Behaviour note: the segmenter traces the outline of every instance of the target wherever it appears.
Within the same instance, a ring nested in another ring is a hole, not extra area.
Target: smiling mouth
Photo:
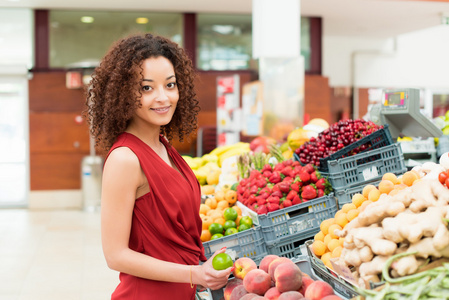
[[[158,112],[161,112],[168,111],[170,107],[171,106],[166,106],[168,107],[156,108],[152,108],[150,109]]]

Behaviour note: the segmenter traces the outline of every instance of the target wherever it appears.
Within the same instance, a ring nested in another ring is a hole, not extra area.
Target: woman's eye
[[[142,89],[144,91],[150,91],[151,89],[151,87],[149,86],[143,86]]]
[[[167,86],[168,88],[172,88],[176,87],[176,83],[174,81],[173,83],[169,83]]]

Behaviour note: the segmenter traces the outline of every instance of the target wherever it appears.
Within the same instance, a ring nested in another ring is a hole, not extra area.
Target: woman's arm
[[[133,210],[137,188],[145,183],[146,179],[141,169],[138,159],[130,149],[125,147],[120,147],[111,152],[104,166],[102,188],[101,213],[101,229],[103,250],[108,266],[114,270],[135,276],[153,280],[199,284],[212,289],[220,288],[226,284],[231,268],[220,271],[213,269],[210,259],[201,266],[190,266],[163,261],[129,249],[129,242]],[[215,253],[225,252],[224,248]]]

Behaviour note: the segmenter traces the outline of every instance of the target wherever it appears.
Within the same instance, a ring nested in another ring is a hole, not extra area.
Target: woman
[[[181,47],[166,38],[147,34],[131,36],[116,43],[106,55],[94,73],[87,94],[87,118],[97,143],[108,151],[103,172],[101,210],[101,227],[103,251],[109,267],[120,272],[120,283],[112,295],[112,299],[194,299],[196,283],[214,290],[226,285],[232,267],[221,271],[213,270],[211,259],[198,266],[200,260],[205,261],[204,250],[200,238],[202,224],[199,215],[199,208],[201,196],[199,183],[190,168],[168,141],[176,136],[180,141],[195,129],[199,107],[193,87],[194,71],[190,60]],[[222,249],[214,254],[226,251]]]

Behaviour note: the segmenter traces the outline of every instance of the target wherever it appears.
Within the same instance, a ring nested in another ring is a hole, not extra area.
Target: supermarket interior
[[[182,157],[199,184],[197,219],[202,223],[197,240],[210,260],[217,250],[227,247],[220,263],[235,267],[225,285],[215,290],[198,285],[194,296],[196,300],[277,299],[335,300],[340,299],[449,299],[449,58],[449,0],[231,0],[218,2],[207,0],[123,1],[53,0],[0,0],[0,300],[94,300],[109,299],[120,282],[118,271],[108,266],[102,243],[101,227],[103,171],[107,151],[99,146],[86,121],[86,95],[94,73],[115,41],[134,34],[150,33],[166,37],[184,49],[195,71],[195,96],[200,108],[195,130],[182,141],[174,138],[169,142]]]

